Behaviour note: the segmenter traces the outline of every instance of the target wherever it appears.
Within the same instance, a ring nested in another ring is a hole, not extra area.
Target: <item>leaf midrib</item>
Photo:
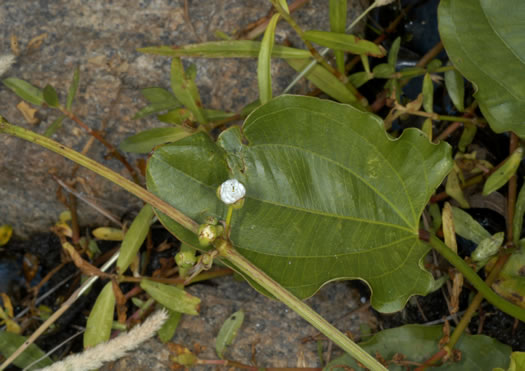
[[[266,143],[262,144],[249,145],[249,148],[265,147],[280,147],[289,148],[301,152],[301,150],[335,165],[348,172],[352,177],[352,175],[359,180],[387,204],[389,205],[396,215],[404,221],[408,227],[408,229],[400,225],[380,222],[364,219],[355,218],[361,221],[389,226],[408,231],[413,234],[417,227],[412,225],[395,205],[391,203],[391,201],[377,189],[363,178],[351,169],[336,161],[319,153],[300,147],[288,144],[273,144]],[[314,211],[308,209],[295,206],[282,204],[272,201],[275,205],[284,206],[314,213]],[[319,213],[326,213],[326,215],[331,216],[345,218],[353,218],[337,214],[332,214],[319,211],[315,211]],[[271,201],[257,199],[260,201],[269,202]]]

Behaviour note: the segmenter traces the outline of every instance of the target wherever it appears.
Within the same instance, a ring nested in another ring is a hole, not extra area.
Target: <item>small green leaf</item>
[[[149,88],[145,88],[141,90],[141,92],[145,99],[149,101],[151,104],[162,103],[180,104],[172,93],[167,90],[163,88],[157,87],[151,87]]]
[[[51,137],[61,126],[63,121],[66,116],[65,115],[61,115],[50,125],[47,127],[43,135],[47,137]]]
[[[3,80],[4,85],[10,89],[21,98],[33,104],[40,106],[45,102],[44,99],[43,94],[41,89],[35,87],[29,83],[23,80],[14,77],[10,77]]]
[[[396,67],[399,50],[400,49],[401,37],[397,37],[392,44],[388,53],[388,64],[393,67],[395,68]]]
[[[347,0],[330,0],[329,7],[330,29],[332,32],[341,33],[345,33],[346,26],[347,12]],[[334,53],[336,60],[336,65],[339,72],[345,74],[344,51],[335,51]]]
[[[365,351],[374,356],[378,353],[384,360],[392,360],[396,355],[403,354],[404,361],[422,364],[439,350],[439,342],[443,336],[441,326],[406,325],[401,327],[384,330],[376,334],[369,340],[359,344]],[[490,370],[494,367],[502,366],[506,368],[509,363],[511,348],[488,336],[463,334],[455,348],[463,355],[458,362],[447,362],[439,366],[433,366],[431,370],[442,371]],[[324,369],[328,371],[343,371],[352,368],[356,370],[362,369],[350,355],[346,354],[333,360]],[[403,371],[407,369],[403,363],[391,362],[387,368],[391,371]]]
[[[174,311],[167,309],[169,316],[167,320],[159,330],[158,333],[159,339],[164,343],[170,341],[173,337],[180,321],[182,316],[182,313]]]
[[[241,327],[244,320],[244,313],[241,309],[231,315],[223,324],[217,336],[216,341],[216,351],[219,358],[223,359],[223,354],[226,349],[234,340],[240,327]]]
[[[525,271],[525,252],[522,250],[516,250],[507,261],[499,275],[497,280],[492,285],[492,287],[496,293],[508,300],[525,309],[525,278],[523,274]]]
[[[48,84],[44,87],[43,92],[43,96],[44,100],[48,106],[53,107],[58,107],[59,104],[58,95],[54,87]]]
[[[306,75],[305,77],[321,90],[333,98],[342,103],[356,104],[357,99],[353,93],[336,77],[322,66],[316,64]],[[301,71],[309,65],[310,60],[286,59],[287,63],[298,72]]]
[[[490,233],[484,228],[466,212],[461,209],[456,207],[452,207],[455,230],[458,235],[466,239],[470,240],[476,244],[478,244],[485,239],[491,237]]]
[[[5,224],[0,226],[0,246],[2,246],[6,245],[9,241],[11,237],[13,232],[13,228],[9,225]]]
[[[514,352],[511,354],[511,358],[509,368],[505,370],[501,368],[494,368],[493,371],[520,371],[525,370],[525,353],[523,352]]]
[[[487,195],[495,191],[505,185],[509,180],[516,172],[523,157],[523,147],[520,147],[512,153],[502,166],[489,176],[484,185],[482,194]]]
[[[138,51],[143,53],[161,55],[173,57],[194,57],[217,58],[254,58],[258,57],[259,52],[262,42],[246,40],[236,40],[234,41],[222,41],[208,42],[196,44],[192,44],[179,47],[166,46],[139,48]],[[272,51],[272,57],[277,58],[283,58],[306,59],[312,57],[308,50],[292,48],[278,45],[275,45]]]
[[[78,67],[75,69],[72,82],[69,88],[66,100],[66,109],[69,110],[71,109],[74,99],[78,90],[79,80],[79,73],[80,71]]]
[[[426,67],[428,72],[433,72],[437,69],[442,66],[443,62],[439,59],[435,58],[437,59],[432,59],[427,65]]]
[[[376,57],[381,57],[385,56],[385,50],[376,44],[367,40],[360,39],[355,36],[342,33],[311,30],[304,32],[303,36],[306,40],[311,41],[334,50],[338,50],[360,55],[363,54]]]
[[[179,127],[168,127],[166,128],[155,128],[143,131],[139,133],[127,138],[120,143],[119,147],[122,151],[136,153],[149,153],[155,146],[170,142],[174,142],[192,134]]]
[[[467,147],[467,146],[471,144],[477,132],[477,126],[471,123],[464,123],[464,127],[458,144],[458,148],[459,148],[461,152],[465,152]]]
[[[516,201],[515,210],[513,221],[513,242],[516,247],[519,245],[519,241],[523,227],[523,222],[525,211],[525,182],[521,188]]]
[[[112,282],[108,282],[104,287],[97,298],[95,303],[89,315],[87,322],[83,340],[84,344],[84,348],[88,348],[109,340],[111,332],[115,306],[115,297],[112,286]]]
[[[375,78],[389,78],[395,73],[395,69],[396,68],[391,65],[386,63],[381,63],[383,64],[376,65],[373,69],[373,74]]]
[[[432,141],[433,129],[433,123],[432,119],[428,118],[424,121],[424,122],[422,126],[422,131],[426,134],[430,141]]]
[[[455,169],[452,169],[449,174],[447,178],[445,189],[446,193],[460,204],[461,207],[466,208],[470,208],[469,204],[464,195],[463,191],[461,187],[460,180],[457,173]]]
[[[360,71],[350,75],[349,80],[354,87],[358,88],[360,87],[370,80],[370,79],[374,76],[364,71]]]
[[[140,284],[141,288],[149,294],[155,300],[169,309],[178,312],[193,315],[198,315],[199,304],[201,300],[187,293],[181,288],[160,283],[146,279],[142,279]]]
[[[426,112],[431,113],[433,112],[433,102],[434,88],[433,83],[431,77],[429,73],[426,73],[423,79],[423,85],[422,89],[423,97],[423,107]]]
[[[157,115],[157,119],[162,122],[167,123],[173,125],[181,125],[188,120],[192,122],[194,121],[194,117],[193,113],[189,110],[185,108],[177,108],[177,109],[169,111],[163,114]]]
[[[25,368],[42,357],[42,360],[29,368],[29,370],[34,370],[43,368],[51,365],[54,362],[35,344],[31,344],[24,352],[13,361],[14,365],[20,368]],[[4,358],[8,358],[12,354],[28,339],[24,336],[4,331],[0,331],[0,352]]]
[[[194,80],[188,78],[185,72],[180,58],[173,58],[171,68],[171,87],[176,98],[187,108],[192,112],[199,123],[205,123],[206,119],[202,110],[202,105],[199,93],[194,81]]]
[[[499,232],[488,238],[483,239],[478,245],[476,249],[472,252],[471,257],[474,262],[479,263],[483,265],[492,257],[497,254],[504,241],[505,233],[503,232]]]
[[[135,218],[126,233],[121,245],[120,252],[116,265],[120,274],[124,273],[136,256],[147,235],[154,214],[152,207],[148,204],[146,204]]]
[[[449,96],[457,110],[460,112],[464,112],[464,80],[462,75],[458,71],[454,69],[455,70],[445,71],[444,76],[445,86],[449,95]]]
[[[268,102],[272,97],[271,63],[271,55],[274,43],[275,31],[276,25],[279,19],[279,14],[272,15],[272,17],[266,29],[262,40],[261,47],[258,58],[257,71],[259,94],[261,104]]]

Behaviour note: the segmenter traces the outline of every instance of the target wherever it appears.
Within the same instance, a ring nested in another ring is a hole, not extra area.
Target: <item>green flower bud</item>
[[[202,247],[206,247],[210,245],[220,234],[218,229],[217,226],[209,224],[203,224],[199,227],[198,234],[198,238],[199,242]]]
[[[182,251],[178,253],[177,253],[175,257],[175,260],[178,267],[182,269],[186,269],[192,267],[196,263],[197,259],[195,255],[195,252],[191,251]]]

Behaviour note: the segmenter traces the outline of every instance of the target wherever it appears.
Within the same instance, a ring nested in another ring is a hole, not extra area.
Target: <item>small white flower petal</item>
[[[246,193],[246,189],[243,184],[236,179],[231,179],[224,182],[220,187],[219,195],[221,200],[226,204],[232,204],[236,202],[244,197]]]

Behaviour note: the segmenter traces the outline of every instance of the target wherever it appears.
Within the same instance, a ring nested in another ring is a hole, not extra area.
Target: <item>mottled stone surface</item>
[[[194,351],[200,348],[199,358],[205,360],[214,360],[218,358],[215,352],[215,339],[223,322],[232,314],[241,309],[245,312],[245,320],[234,342],[224,354],[225,358],[252,366],[252,348],[256,365],[260,367],[320,367],[316,341],[302,341],[318,334],[317,330],[284,305],[258,294],[245,283],[236,281],[232,277],[213,280],[213,285],[200,284],[190,287],[189,292],[202,298],[200,316],[184,316],[180,323],[173,341]],[[368,321],[369,311],[353,311],[360,305],[358,293],[344,282],[328,285],[312,298],[308,299],[307,303],[343,332],[359,333],[359,324]],[[132,355],[112,364],[108,364],[103,370],[140,370],[151,369],[153,364],[156,370],[169,370],[170,354],[156,339],[148,342]],[[332,359],[341,352],[334,345],[332,355]],[[217,368],[208,365],[209,370]],[[328,343],[324,340],[324,350]]]
[[[116,145],[127,136],[146,128],[165,126],[154,118],[132,121],[132,117],[145,103],[139,92],[140,88],[155,86],[169,88],[169,58],[144,55],[135,50],[139,47],[161,45],[182,45],[202,40],[215,40],[214,31],[220,30],[229,34],[267,14],[270,7],[268,1],[254,0],[237,0],[189,1],[189,12],[196,35],[187,24],[184,17],[183,0],[124,1],[90,0],[25,1],[5,0],[0,3],[0,54],[10,52],[10,35],[17,36],[21,53],[16,64],[4,77],[19,77],[41,88],[48,84],[55,86],[64,101],[75,66],[81,69],[79,91],[73,111],[93,129],[105,129],[107,139]],[[74,164],[34,145],[3,135],[0,140],[2,154],[0,158],[0,223],[12,224],[16,234],[21,235],[49,229],[64,208],[56,199],[57,185],[48,174],[51,169],[62,179],[70,179]],[[256,64],[254,60],[224,59],[197,59],[197,81],[204,104],[211,108],[235,111],[257,98]],[[138,201],[117,187],[85,170],[80,170],[76,175],[87,184],[83,191],[97,199],[104,206],[119,216],[138,207]],[[15,107],[21,100],[6,88],[0,85],[0,114],[13,123],[30,128],[40,133],[58,117],[58,111],[40,108],[37,114],[43,119],[38,126],[30,126]],[[328,29],[328,0],[310,2],[294,15],[305,29]],[[65,120],[63,127],[53,138],[80,151],[90,137],[70,120]],[[292,78],[293,72],[283,61],[275,61],[272,66],[275,92],[281,91]],[[108,150],[96,141],[87,155],[127,176],[120,163],[114,159],[105,159]],[[107,224],[106,220],[91,209],[81,204],[78,208],[82,223]],[[296,46],[301,47],[300,42],[288,26],[282,22],[277,31],[278,42],[288,38]],[[26,47],[30,39],[44,33],[48,34],[40,47],[27,52]],[[361,6],[349,4],[349,13],[354,14]]]

